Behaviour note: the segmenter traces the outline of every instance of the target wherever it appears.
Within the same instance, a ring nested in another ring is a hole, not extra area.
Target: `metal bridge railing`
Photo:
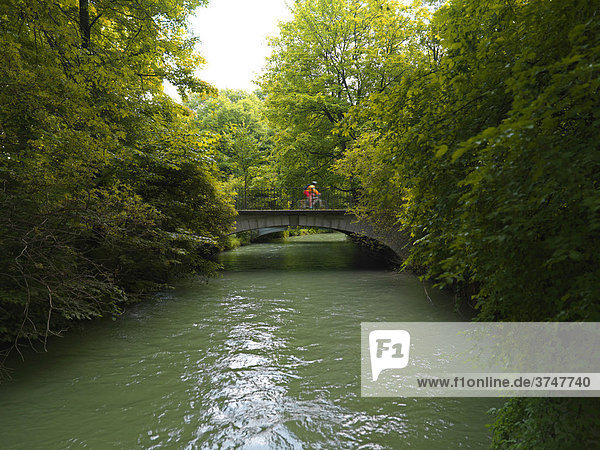
[[[258,188],[240,189],[237,194],[236,199],[235,206],[237,210],[285,210],[308,209],[310,208],[309,202],[304,193],[304,188],[300,187],[295,187],[291,188]],[[353,205],[353,197],[351,192],[328,188],[319,189],[320,195],[313,203],[313,209],[347,209]]]

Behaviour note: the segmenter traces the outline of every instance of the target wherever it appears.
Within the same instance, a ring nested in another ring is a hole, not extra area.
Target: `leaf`
[[[444,145],[439,146],[437,151],[435,154],[435,158],[439,158],[443,156],[448,150],[448,146],[444,144]]]
[[[451,161],[454,162],[459,158],[466,152],[467,148],[466,146],[460,146],[459,148],[452,153]]]

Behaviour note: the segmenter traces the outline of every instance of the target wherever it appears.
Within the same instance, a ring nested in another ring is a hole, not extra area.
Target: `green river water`
[[[375,256],[355,246],[340,234],[320,234],[244,247],[219,255],[225,267],[221,277],[206,283],[191,281],[130,309],[118,319],[95,322],[50,343],[48,353],[28,354],[25,363],[17,365],[12,381],[0,385],[0,449],[34,449],[235,448],[350,449],[409,448],[424,449],[485,448],[491,440],[485,425],[493,420],[487,411],[500,403],[494,399],[360,398],[360,322],[367,321],[461,321],[448,296],[428,290],[433,302],[428,300],[417,277],[388,270]]]

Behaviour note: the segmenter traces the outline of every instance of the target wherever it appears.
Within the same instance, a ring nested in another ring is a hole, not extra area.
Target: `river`
[[[463,321],[453,310],[452,298],[428,288],[430,301],[416,276],[391,272],[376,256],[357,247],[340,233],[303,236],[276,242],[249,245],[219,255],[226,270],[206,284],[199,280],[190,281],[132,308],[116,320],[96,321],[51,342],[48,353],[29,354],[13,373],[13,380],[0,385],[0,449],[132,448],[324,448],[414,448],[418,449],[483,448],[491,443],[485,424],[493,421],[487,410],[499,403],[493,399],[360,398],[360,322],[365,321]]]

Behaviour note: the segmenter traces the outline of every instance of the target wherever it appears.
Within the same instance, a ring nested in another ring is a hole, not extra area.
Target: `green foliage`
[[[445,285],[468,284],[476,289],[473,297],[481,309],[480,320],[597,320],[600,313],[598,275],[598,155],[595,142],[599,133],[598,116],[598,21],[593,17],[594,6],[575,1],[556,4],[537,1],[523,2],[456,1],[439,9],[430,24],[442,46],[441,58],[436,63],[424,52],[419,68],[406,76],[401,84],[369,98],[368,106],[352,112],[354,122],[366,129],[339,167],[360,178],[364,190],[363,211],[383,215],[394,212],[395,218],[415,236],[412,261],[428,267],[428,275]]]
[[[191,97],[186,105],[192,109],[196,114],[194,122],[198,130],[216,141],[216,160],[221,176],[232,190],[257,186],[271,185],[275,181],[276,177],[272,170],[272,166],[268,164],[273,145],[273,130],[265,123],[263,101],[254,94],[249,94],[243,91],[225,90],[217,96],[196,95]]]
[[[410,231],[414,239],[410,263],[427,267],[427,275],[443,285],[459,288],[480,308],[479,320],[598,320],[600,316],[600,288],[599,189],[600,157],[597,142],[600,131],[599,60],[600,54],[598,2],[566,1],[455,1],[438,9],[430,25],[431,43],[440,42],[440,58],[434,58],[428,45],[417,70],[405,76],[401,84],[369,98],[368,106],[352,111],[353,122],[363,127],[357,144],[337,166],[360,179],[363,190],[362,212],[377,218],[393,216],[397,223]],[[501,409],[493,428],[495,448],[590,448],[598,445],[598,403],[589,399],[516,399]]]
[[[524,449],[541,448],[551,450],[586,448],[597,448],[600,441],[600,402],[595,398],[582,399],[578,398],[556,399],[524,398],[514,398],[509,401],[506,406],[501,409],[494,411],[497,415],[496,420],[493,426],[494,432],[492,447],[498,449]]]
[[[454,288],[479,309],[478,320],[539,321],[600,320],[600,202],[598,137],[600,133],[600,22],[598,1],[570,0],[457,0],[431,3],[435,12],[428,21],[394,19],[400,30],[391,36],[404,36],[409,44],[375,54],[362,49],[384,48],[386,36],[376,25],[359,35],[364,18],[386,2],[316,1],[297,2],[294,21],[284,26],[264,82],[269,115],[278,126],[277,151],[288,178],[296,179],[312,167],[335,167],[348,183],[358,183],[362,195],[358,212],[371,221],[406,229],[414,239],[408,264],[424,268],[426,276],[442,285]],[[552,400],[522,399],[510,402],[498,415],[494,445],[500,448],[566,448],[598,446],[597,403],[586,399]],[[376,86],[377,73],[391,82]],[[377,13],[368,24],[380,21]]]
[[[301,185],[311,179],[317,179],[325,184],[338,186],[352,184],[346,179],[330,171],[333,163],[341,157],[356,137],[353,131],[340,130],[351,107],[359,106],[371,93],[382,91],[397,82],[404,72],[410,71],[414,52],[419,43],[416,34],[424,25],[422,16],[425,12],[402,6],[394,0],[307,0],[296,3],[293,9],[293,20],[280,26],[280,36],[272,41],[273,53],[262,81],[268,118],[276,130],[274,163],[279,169],[284,184],[290,186]]]
[[[190,11],[202,2],[186,0],[138,1],[29,1],[13,0],[0,4],[0,144],[0,343],[43,340],[67,326],[68,321],[119,313],[123,304],[166,284],[176,277],[189,272],[210,273],[217,267],[207,258],[217,239],[229,229],[233,212],[215,179],[212,144],[191,127],[187,109],[174,104],[161,90],[164,78],[176,84],[182,94],[209,88],[192,75],[200,59],[193,52],[194,41],[186,37],[185,22]]]

